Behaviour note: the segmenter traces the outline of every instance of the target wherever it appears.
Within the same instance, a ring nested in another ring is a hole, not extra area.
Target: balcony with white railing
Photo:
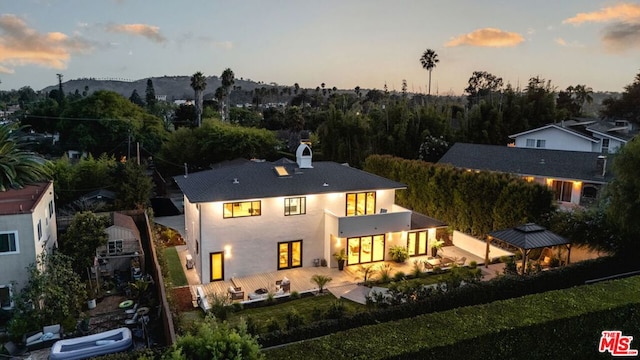
[[[336,228],[334,228],[332,232],[335,236],[344,237],[360,236],[366,234],[379,234],[392,232],[407,231],[411,229],[411,211],[402,207],[394,205],[387,209],[383,208],[374,214],[351,216],[338,216],[329,211],[325,211],[325,216],[330,217],[332,223],[336,224]]]

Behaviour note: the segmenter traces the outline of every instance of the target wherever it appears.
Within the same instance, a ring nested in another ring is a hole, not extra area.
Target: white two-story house
[[[29,278],[29,274],[26,270],[27,266],[36,262],[38,256],[44,252],[50,252],[57,244],[57,232],[54,199],[54,191],[53,182],[46,182],[26,186],[21,189],[13,189],[0,193],[0,304],[3,309],[9,309],[13,308],[12,294],[26,284]]]
[[[186,241],[202,283],[217,281],[292,268],[317,266],[326,260],[331,267],[336,267],[337,263],[332,254],[345,249],[347,266],[381,261],[388,258],[388,248],[393,245],[407,246],[411,255],[426,255],[430,241],[436,240],[436,229],[442,229],[445,224],[394,204],[395,191],[407,187],[403,184],[344,165],[332,162],[312,162],[312,152],[308,145],[301,144],[296,153],[296,162],[284,159],[275,162],[255,161],[235,163],[209,170],[174,178],[184,194],[184,209]]]
[[[636,136],[638,132],[631,123],[625,120],[619,120],[611,121],[595,119],[566,120],[557,124],[550,124],[508,136],[514,140],[514,146],[518,148],[528,148],[571,151],[592,152],[605,154],[617,152],[619,148]]]

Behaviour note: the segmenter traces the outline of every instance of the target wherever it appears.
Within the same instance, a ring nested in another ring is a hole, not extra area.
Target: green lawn
[[[165,249],[164,253],[168,268],[172,283],[175,287],[188,285],[188,282],[183,270],[178,254],[175,247],[169,247]]]
[[[352,314],[366,310],[366,306],[347,300],[339,300],[329,293],[319,296],[311,296],[289,301],[284,303],[242,310],[238,312],[230,314],[228,319],[232,322],[242,317],[246,318],[250,317],[257,326],[264,331],[267,324],[271,319],[278,321],[283,328],[286,322],[286,315],[294,310],[305,319],[305,323],[309,323],[313,321],[313,312],[325,312],[333,306],[337,302],[343,303],[345,310],[345,314]]]

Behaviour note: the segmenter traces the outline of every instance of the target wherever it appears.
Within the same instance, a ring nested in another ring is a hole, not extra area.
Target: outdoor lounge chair
[[[232,301],[233,300],[244,300],[244,292],[241,287],[236,287],[230,286],[228,290],[228,293]]]
[[[466,257],[460,257],[462,258],[458,259],[455,261],[456,265],[460,266],[464,266],[466,262]]]

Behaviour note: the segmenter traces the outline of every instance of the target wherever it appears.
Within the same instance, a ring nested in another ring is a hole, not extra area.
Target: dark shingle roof
[[[573,180],[587,181],[597,183],[606,183],[612,179],[610,168],[613,159],[607,159],[607,168],[604,178],[597,170],[597,160],[601,153],[541,149],[531,148],[520,148],[503,146],[461,143],[455,143],[440,160],[439,163],[452,165],[459,168],[490,171],[515,174],[526,176],[534,176],[558,178]]]
[[[313,168],[299,168],[295,162],[282,161],[274,162],[251,162],[239,164],[234,164],[191,174],[187,176],[177,176],[173,178],[190,202],[204,202],[238,200],[264,198],[282,196],[291,196],[340,192],[407,188],[404,184],[394,181],[344,165],[332,162],[313,162]],[[283,166],[288,170],[289,176],[278,176],[275,170],[275,166]]]
[[[513,228],[491,232],[488,235],[494,238],[525,250],[548,247],[570,243],[570,241],[540,226],[533,223],[528,223],[523,225]]]
[[[434,228],[441,227],[445,227],[447,224],[441,221],[422,214],[416,212],[412,212],[411,217],[411,230],[422,229]]]

